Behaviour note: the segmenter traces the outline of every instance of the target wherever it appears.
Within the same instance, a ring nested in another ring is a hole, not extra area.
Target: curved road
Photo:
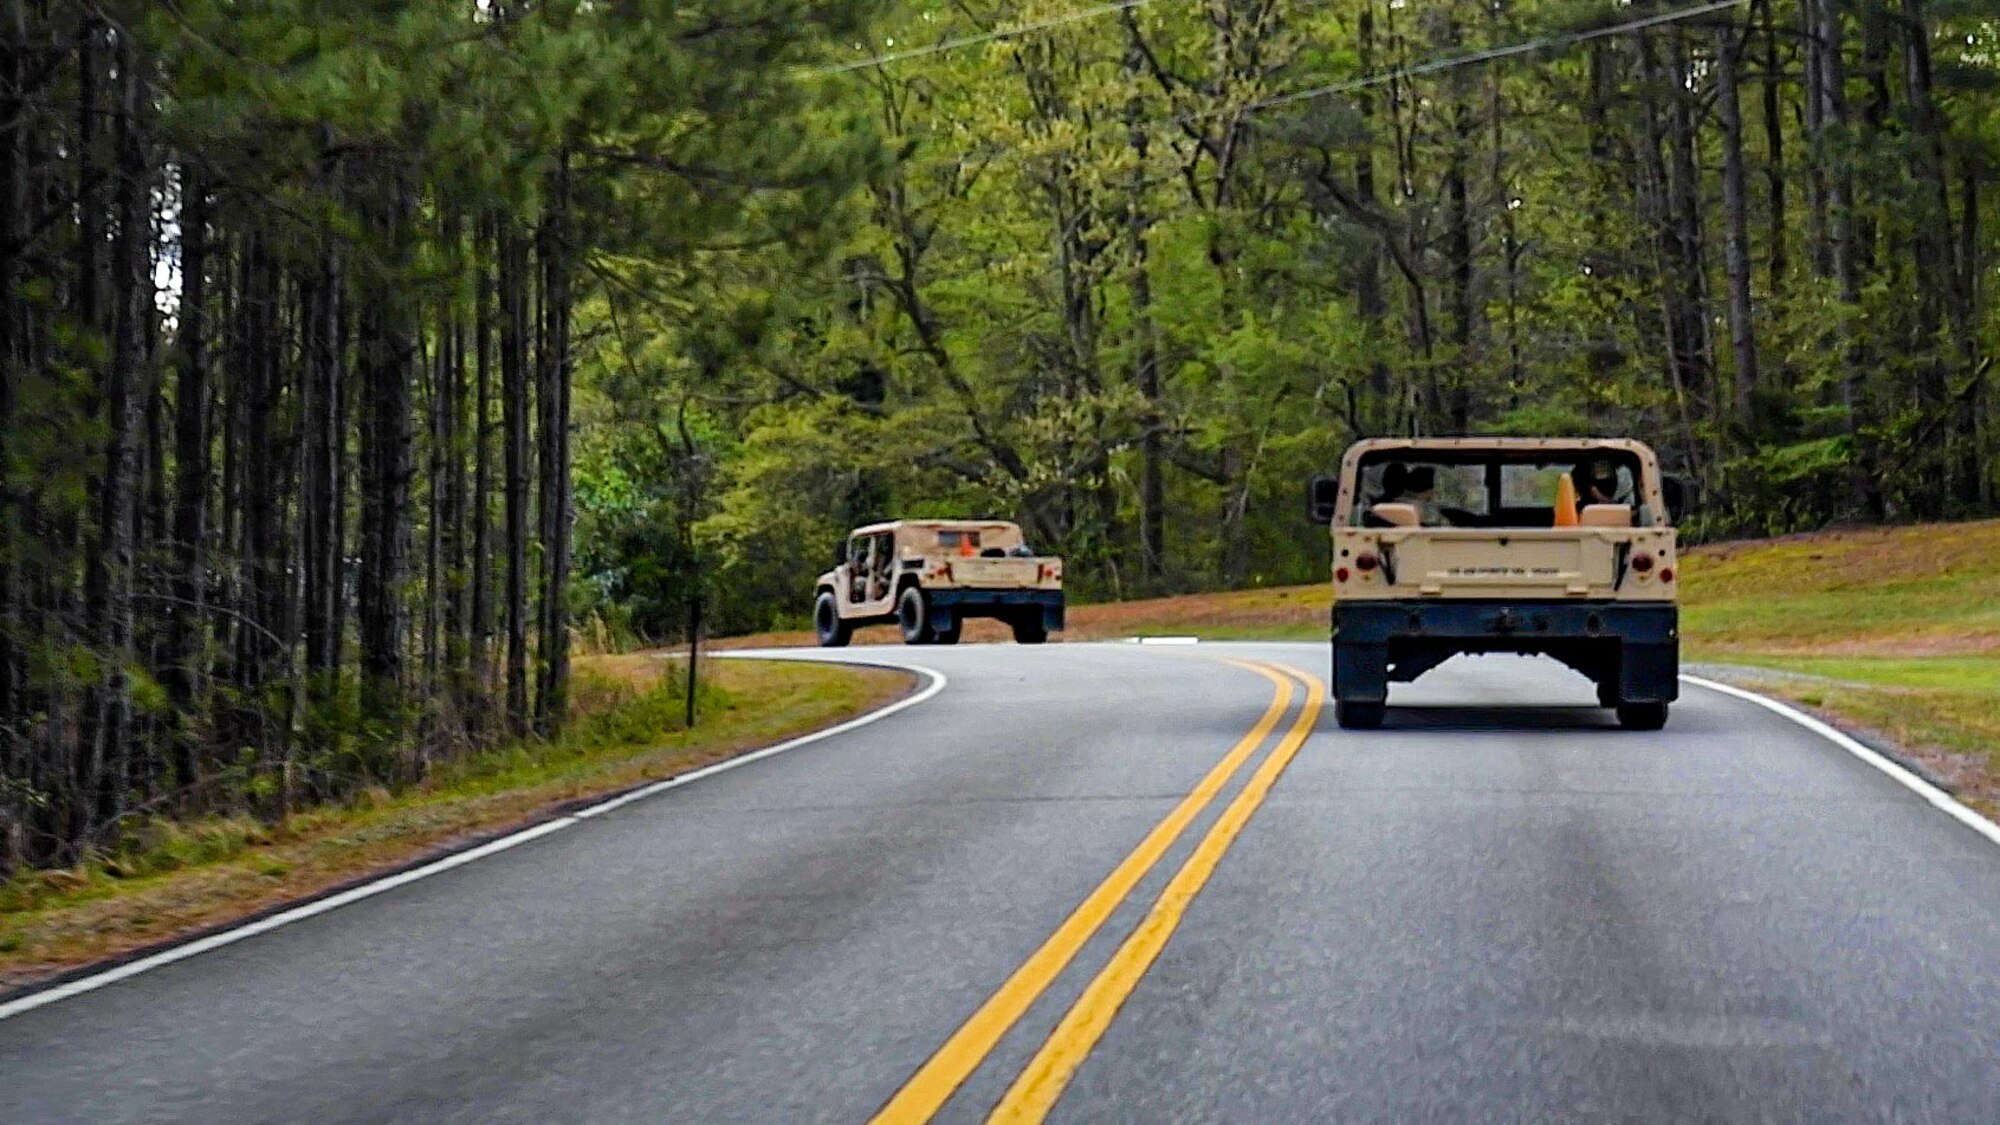
[[[1062,646],[876,650],[853,659],[923,662],[951,678],[941,695],[876,723],[663,793],[443,874],[0,1022],[0,1121],[812,1121],[1029,1119],[1076,1121],[2000,1121],[2000,850],[1814,734],[1750,704],[1691,687],[1663,733],[1621,733],[1591,703],[1590,685],[1550,664],[1505,658],[1455,662],[1396,695],[1386,730],[1343,733],[1317,707],[1322,645]],[[1292,666],[1305,680],[1234,661]]]

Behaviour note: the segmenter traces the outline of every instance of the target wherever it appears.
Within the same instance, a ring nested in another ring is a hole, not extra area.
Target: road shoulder
[[[1893,687],[1776,668],[1727,663],[1695,662],[1683,666],[1685,674],[1775,701],[1816,722],[1908,773],[1982,819],[1990,827],[2000,824],[2000,769],[1995,768],[1993,746],[1978,729],[1953,721],[1953,712],[1918,693]]]

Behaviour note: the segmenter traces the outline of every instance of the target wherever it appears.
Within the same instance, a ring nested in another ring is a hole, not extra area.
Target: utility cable
[[[1457,68],[1642,30],[1743,6],[1752,0],[1716,0],[1711,3],[1600,28],[1542,36],[1503,47],[1422,63],[1341,82],[1293,91],[1245,103],[1189,113],[1170,119],[1169,124],[1189,124],[1207,117],[1252,112],[1308,100],[1361,90],[1393,81],[1451,70]]]
[[[927,56],[970,46],[1024,35],[1072,23],[1093,19],[1142,7],[1155,0],[1117,0],[1119,1],[1019,25],[993,29],[985,32],[946,40],[928,46],[887,53],[869,58],[821,67],[813,73],[829,75],[882,67],[888,64]]]

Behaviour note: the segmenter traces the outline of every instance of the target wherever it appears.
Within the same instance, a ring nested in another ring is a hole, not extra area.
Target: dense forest
[[[664,275],[724,246],[807,245],[840,200],[882,166],[880,145],[804,70],[834,38],[854,35],[863,9],[786,0],[600,4],[449,0],[334,5],[310,0],[5,0],[0,13],[0,629],[0,875],[11,865],[72,862],[150,816],[244,809],[271,817],[369,785],[404,783],[466,748],[552,732],[565,718],[571,644],[577,356],[603,328],[578,312],[607,293],[667,303],[676,289]]]
[[[1017,517],[1092,598],[1311,579],[1324,548],[1302,516],[1302,482],[1358,435],[1469,432],[1638,434],[1703,488],[1698,534],[1991,513],[2000,481],[2000,298],[2000,20],[1987,0],[1407,0],[947,3],[762,0],[0,0],[0,867],[74,862],[152,816],[245,810],[268,818],[372,784],[402,784],[468,749],[552,732],[565,718],[571,648],[794,623],[842,531],[881,515],[974,514]]]
[[[1308,579],[1324,572],[1324,547],[1302,517],[1302,483],[1359,434],[1596,433],[1641,435],[1702,489],[1699,534],[1767,533],[1841,522],[1950,517],[1994,510],[2000,434],[1988,358],[1999,344],[2000,14],[1982,0],[1490,0],[1070,3],[899,5],[884,16],[842,96],[874,119],[896,162],[846,202],[848,237],[832,262],[796,279],[747,261],[711,283],[724,292],[778,293],[781,304],[753,356],[696,384],[712,415],[722,479],[699,540],[721,564],[718,612],[730,627],[761,627],[805,607],[799,592],[841,524],[879,514],[978,512],[1019,517],[1038,543],[1069,556],[1072,585],[1099,598]],[[593,549],[585,562],[612,595],[641,593],[637,576]],[[585,505],[596,532],[634,526]],[[590,449],[585,475],[625,454]]]

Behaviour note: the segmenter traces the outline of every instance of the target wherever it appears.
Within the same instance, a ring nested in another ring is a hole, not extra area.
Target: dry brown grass
[[[721,709],[691,732],[677,731],[647,743],[599,745],[541,754],[527,749],[393,797],[377,790],[346,806],[301,814],[282,826],[218,825],[211,830],[238,832],[229,858],[137,879],[118,879],[101,870],[40,873],[7,890],[8,913],[0,917],[0,989],[28,984],[76,966],[133,953],[421,861],[546,818],[565,805],[674,775],[821,727],[881,705],[911,689],[912,677],[895,671],[777,662],[719,661],[709,667]],[[653,655],[580,658],[580,684],[615,682],[642,691],[670,666]]]

